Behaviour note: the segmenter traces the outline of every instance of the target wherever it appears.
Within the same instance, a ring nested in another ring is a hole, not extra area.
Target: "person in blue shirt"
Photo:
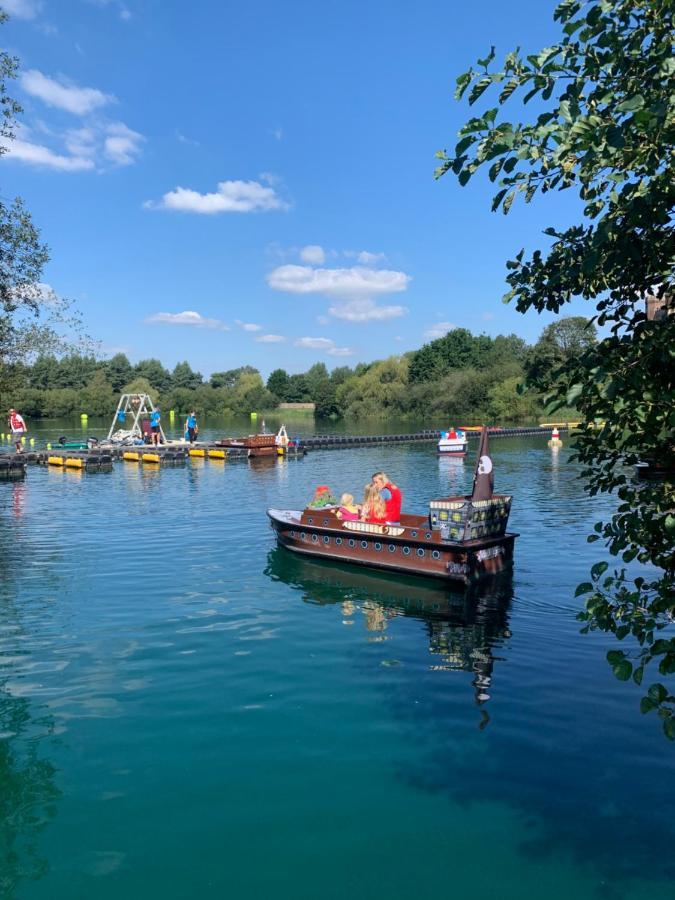
[[[161,416],[159,408],[157,408],[150,413],[150,421],[152,436],[152,441],[153,445],[159,445],[161,442],[161,432],[160,428]]]
[[[191,444],[193,444],[199,431],[197,422],[196,413],[193,409],[186,418],[185,427],[185,434]]]

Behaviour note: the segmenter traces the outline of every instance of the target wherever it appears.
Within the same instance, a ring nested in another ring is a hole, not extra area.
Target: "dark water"
[[[423,509],[429,498],[468,487],[471,463],[437,458],[431,445],[316,452],[297,462],[193,462],[182,468],[157,470],[117,463],[112,473],[85,474],[30,468],[26,482],[0,486],[0,897],[13,898],[319,898],[638,898],[673,897],[671,784],[675,770],[673,750],[653,717],[639,716],[637,687],[615,681],[604,660],[607,638],[579,635],[573,591],[599,553],[583,537],[606,507],[584,496],[565,448],[553,454],[543,438],[493,441],[498,488],[515,494],[511,525],[519,532],[514,577],[467,596],[419,581],[296,559],[276,548],[263,511],[268,505],[298,507],[320,482],[357,494],[372,472],[383,467],[404,489],[407,510]]]

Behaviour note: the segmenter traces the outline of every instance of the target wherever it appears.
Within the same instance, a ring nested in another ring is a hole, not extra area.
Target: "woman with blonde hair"
[[[365,485],[364,494],[364,500],[361,509],[361,519],[366,522],[382,524],[387,521],[385,504],[381,496],[377,487],[372,483]]]

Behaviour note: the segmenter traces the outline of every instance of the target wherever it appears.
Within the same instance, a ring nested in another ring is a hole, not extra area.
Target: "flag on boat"
[[[483,500],[488,500],[492,498],[494,486],[494,477],[492,460],[489,453],[488,430],[487,426],[483,426],[481,433],[471,499],[472,501]]]

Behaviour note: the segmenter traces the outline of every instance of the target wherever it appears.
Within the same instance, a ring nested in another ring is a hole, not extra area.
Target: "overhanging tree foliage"
[[[611,334],[564,363],[553,403],[575,403],[587,422],[603,424],[578,432],[575,448],[590,493],[615,492],[619,508],[608,522],[599,522],[589,540],[600,540],[628,566],[634,559],[646,565],[638,574],[619,565],[611,573],[604,559],[593,567],[590,581],[579,586],[577,595],[586,595],[585,629],[604,629],[630,645],[628,650],[613,650],[607,655],[617,677],[641,684],[646,666],[654,660],[662,676],[675,673],[675,639],[667,628],[675,615],[675,503],[673,482],[665,480],[644,486],[633,480],[631,466],[641,459],[672,462],[675,452],[675,315],[665,315],[661,321],[648,321],[643,307],[648,294],[672,304],[675,254],[673,203],[675,199],[675,68],[672,0],[565,0],[554,12],[563,32],[560,41],[536,54],[508,53],[500,70],[493,70],[494,50],[457,79],[456,98],[475,103],[490,89],[498,90],[497,105],[470,119],[461,130],[454,154],[440,153],[439,177],[451,170],[464,186],[479,168],[487,166],[489,178],[499,186],[491,208],[507,213],[518,195],[529,203],[536,194],[573,189],[583,202],[583,221],[566,229],[547,228],[548,246],[527,257],[523,249],[508,264],[506,301],[514,300],[518,310],[558,311],[576,296],[596,303],[595,322]],[[642,711],[657,709],[668,737],[675,740],[675,697],[670,686],[652,683],[642,701]],[[500,120],[500,106],[534,100],[543,111],[526,123]]]

